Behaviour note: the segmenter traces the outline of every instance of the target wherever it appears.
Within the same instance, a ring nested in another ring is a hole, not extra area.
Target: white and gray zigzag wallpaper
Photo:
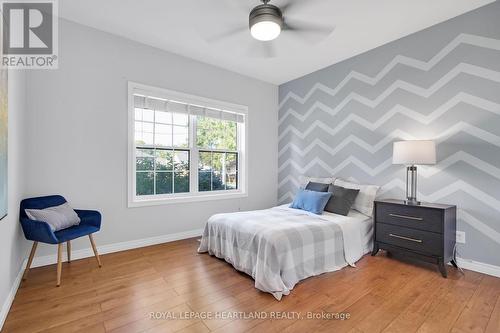
[[[458,230],[466,231],[466,244],[459,244],[458,250],[460,257],[500,266],[500,147],[500,19],[500,2],[479,9],[280,86],[279,127],[279,203],[290,201],[298,187],[299,175],[322,176],[336,176],[361,182],[381,185],[380,198],[404,198],[405,171],[403,166],[392,165],[392,142],[401,139],[435,139],[437,144],[438,165],[419,168],[419,200],[456,204],[458,209]]]

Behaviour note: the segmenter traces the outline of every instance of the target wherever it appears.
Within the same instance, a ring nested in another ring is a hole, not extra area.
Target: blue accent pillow
[[[330,198],[332,193],[328,192],[320,192],[302,189],[301,188],[296,195],[293,202],[289,207],[292,208],[304,210],[318,215],[322,214],[323,211]]]

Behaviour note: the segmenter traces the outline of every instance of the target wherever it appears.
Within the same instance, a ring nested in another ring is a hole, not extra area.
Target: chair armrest
[[[48,223],[41,221],[31,220],[27,218],[21,218],[20,220],[25,237],[29,240],[52,244],[57,244],[58,241],[54,233]]]
[[[83,210],[75,209],[75,211],[80,218],[81,220],[80,224],[86,225],[90,225],[96,227],[100,229],[101,223],[101,216],[100,212],[92,210]]]

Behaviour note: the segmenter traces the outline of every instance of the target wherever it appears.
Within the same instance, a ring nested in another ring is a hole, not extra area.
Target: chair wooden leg
[[[96,245],[95,245],[92,234],[90,234],[88,235],[91,243],[94,254],[98,263],[99,268],[100,267],[102,266],[99,255],[97,251]]]
[[[62,264],[62,249],[63,245],[64,244],[60,243],[58,245],[58,250],[57,269],[57,287],[59,287],[61,282]]]
[[[71,242],[69,241],[67,241],[67,260],[69,264],[71,261]]]
[[[38,243],[36,240],[33,244],[28,260],[27,265],[24,272],[22,279],[25,280],[26,280],[35,254]]]

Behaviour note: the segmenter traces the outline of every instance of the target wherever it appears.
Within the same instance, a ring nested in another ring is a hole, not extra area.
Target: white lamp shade
[[[394,142],[393,147],[393,164],[416,165],[425,165],[436,164],[436,150],[434,141],[426,140],[411,140],[409,141],[404,141]]]

